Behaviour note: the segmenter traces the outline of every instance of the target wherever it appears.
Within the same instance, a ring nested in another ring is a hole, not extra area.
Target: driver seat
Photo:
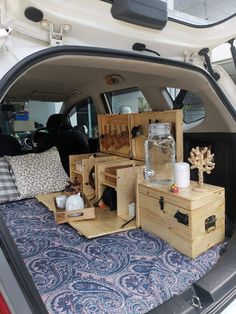
[[[42,152],[51,148],[55,146],[58,149],[63,167],[69,176],[69,155],[82,154],[89,152],[89,146],[87,138],[85,134],[80,131],[73,129],[69,121],[65,115],[59,114],[55,114],[50,116],[47,122],[46,127],[48,133],[43,133],[43,135],[38,142],[36,150],[38,152]]]

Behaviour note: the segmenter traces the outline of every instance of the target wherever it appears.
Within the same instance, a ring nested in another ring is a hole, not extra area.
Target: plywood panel
[[[172,133],[176,142],[176,161],[183,161],[183,115],[182,110],[168,110],[168,111],[125,114],[99,115],[98,118],[100,141],[100,151],[124,156],[139,160],[145,160],[144,151],[144,143],[147,138],[149,124],[157,122],[168,122],[172,124]],[[134,129],[139,127],[140,132],[134,137]],[[128,140],[125,143],[121,141],[119,146],[119,141],[122,137],[123,136]]]

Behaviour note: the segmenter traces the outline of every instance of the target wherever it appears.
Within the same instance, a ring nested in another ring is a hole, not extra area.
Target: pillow
[[[52,192],[61,191],[65,188],[66,184],[69,179],[61,163],[60,157],[57,149],[58,148],[54,147],[42,153],[32,153],[24,155],[12,156],[7,156],[8,161],[12,170],[14,174],[16,186],[21,198],[26,198],[33,197],[38,194],[50,193]]]
[[[1,157],[0,160],[0,204],[11,201],[15,201],[20,199],[19,194],[17,191],[14,180],[10,172],[9,166],[7,161],[5,157]]]

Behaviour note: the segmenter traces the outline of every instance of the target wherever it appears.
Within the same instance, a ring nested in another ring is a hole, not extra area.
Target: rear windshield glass
[[[188,24],[201,26],[205,25],[205,26],[219,22],[228,18],[236,13],[236,0],[197,0],[199,1],[193,0],[161,0],[167,2],[168,8],[168,17]],[[103,0],[103,1],[111,3],[114,1],[112,0]]]
[[[151,109],[147,101],[142,93],[138,88],[134,87],[135,88],[132,88],[116,91],[104,93],[111,109],[112,113],[138,113],[147,111],[151,111]]]
[[[175,19],[191,24],[200,25],[207,25],[222,21],[227,18],[236,13],[236,0],[203,0],[199,1],[193,0],[167,0],[168,6],[168,16]]]

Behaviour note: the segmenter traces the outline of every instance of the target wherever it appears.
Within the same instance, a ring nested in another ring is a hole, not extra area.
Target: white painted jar
[[[181,188],[185,188],[190,186],[190,167],[188,163],[184,162],[179,162],[174,164],[174,182],[177,187]]]
[[[66,210],[74,210],[83,209],[84,207],[84,203],[83,199],[80,194],[79,192],[78,194],[69,196],[66,201]]]

